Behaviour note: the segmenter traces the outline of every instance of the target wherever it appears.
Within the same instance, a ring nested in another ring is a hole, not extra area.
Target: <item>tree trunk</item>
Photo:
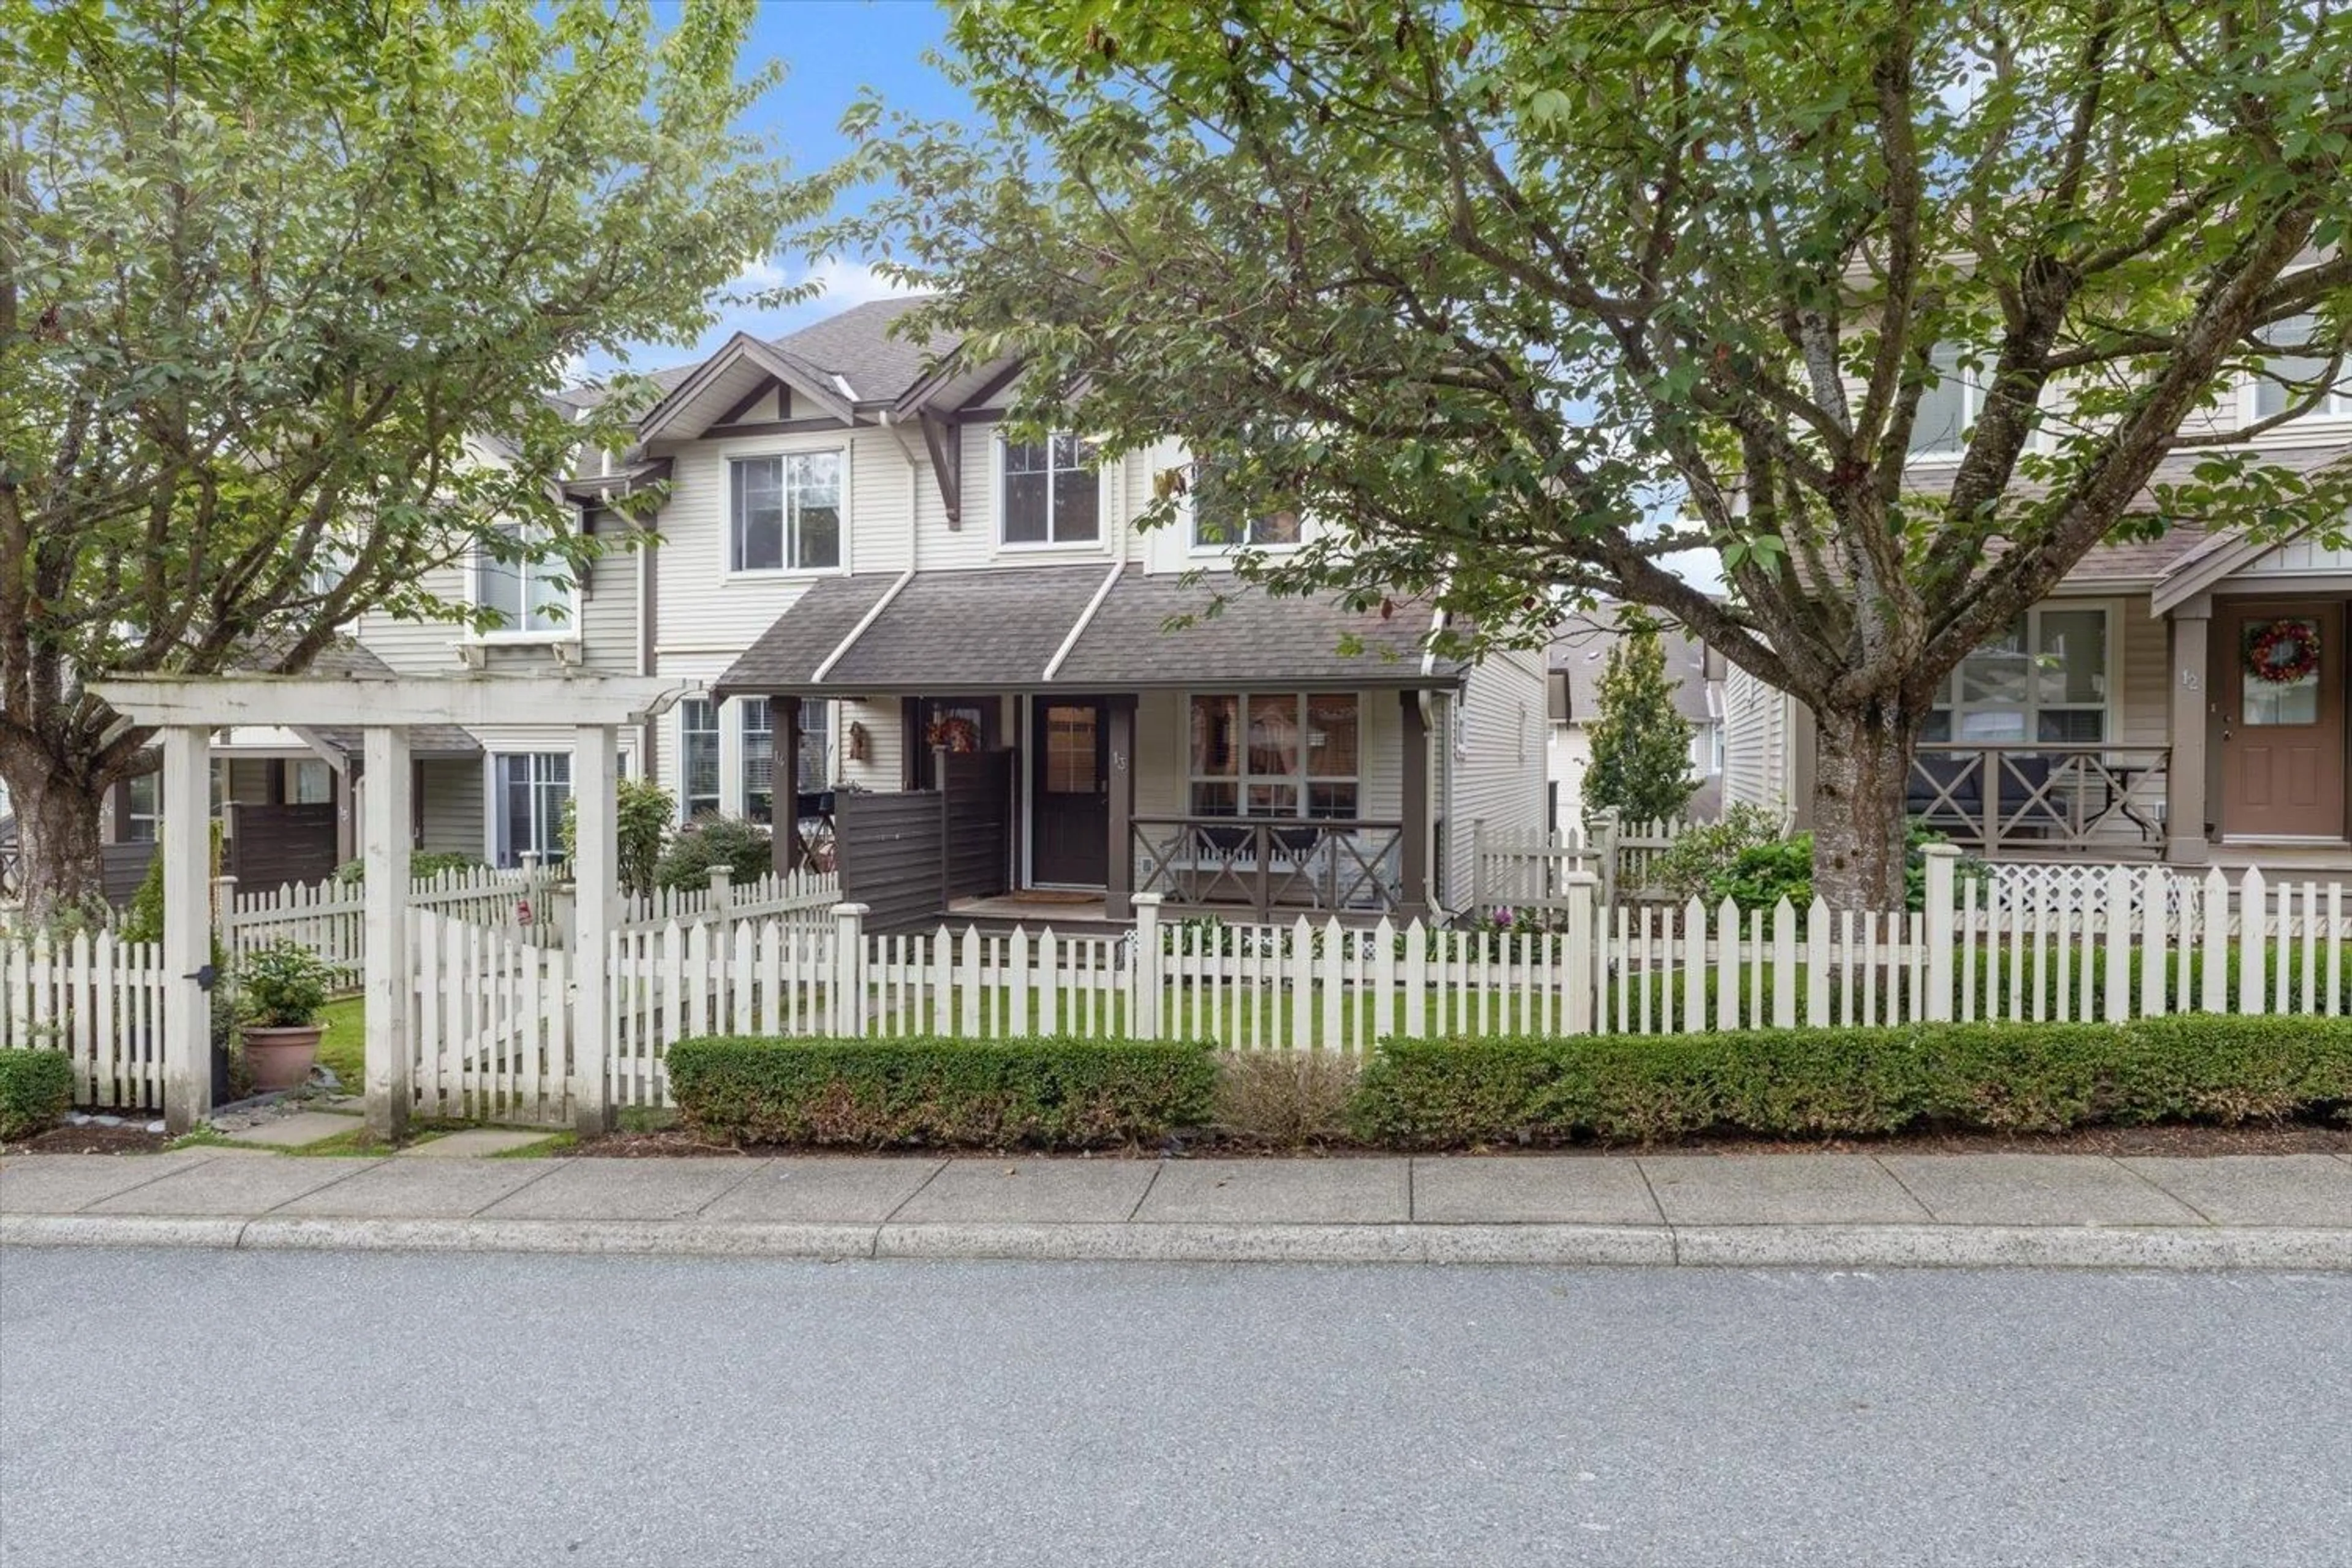
[[[21,894],[26,915],[33,922],[44,921],[57,910],[104,900],[100,821],[104,788],[87,788],[52,770],[37,758],[34,766],[5,768],[11,808],[18,824]]]
[[[1906,855],[1907,782],[1919,726],[1874,704],[1858,710],[1816,710],[1816,768],[1812,800],[1814,891],[1832,910],[1880,913],[1906,908]]]

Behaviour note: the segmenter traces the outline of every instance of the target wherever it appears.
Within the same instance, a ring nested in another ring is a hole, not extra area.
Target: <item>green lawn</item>
[[[324,1029],[316,1058],[337,1074],[345,1094],[360,1094],[363,1080],[363,998],[355,994],[329,1003],[320,1016]]]

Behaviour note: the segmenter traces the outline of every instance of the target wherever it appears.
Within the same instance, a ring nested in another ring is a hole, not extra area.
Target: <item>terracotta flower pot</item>
[[[289,1089],[299,1087],[308,1079],[322,1032],[320,1026],[289,1027],[244,1026],[241,1031],[247,1061],[257,1091]]]

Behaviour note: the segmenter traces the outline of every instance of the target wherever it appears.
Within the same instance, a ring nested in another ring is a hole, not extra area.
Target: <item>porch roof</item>
[[[1431,623],[1426,609],[1407,609],[1387,619],[1317,598],[1273,599],[1255,589],[1234,595],[1210,616],[1211,593],[1181,576],[1087,564],[841,576],[821,580],[787,609],[717,683],[717,696],[767,693],[857,696],[892,693],[1127,690],[1212,684],[1235,688],[1439,688],[1457,684],[1464,667],[1453,659],[1424,660],[1417,643]],[[1352,637],[1364,651],[1343,654],[1341,644]],[[1199,617],[1184,626],[1167,623],[1188,615]]]

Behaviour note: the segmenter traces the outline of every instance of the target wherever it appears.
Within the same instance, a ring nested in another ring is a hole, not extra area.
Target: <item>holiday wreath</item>
[[[2317,626],[2307,621],[2288,619],[2273,622],[2249,636],[2246,655],[2247,672],[2265,683],[2293,685],[2313,676],[2319,668],[2320,647]]]

